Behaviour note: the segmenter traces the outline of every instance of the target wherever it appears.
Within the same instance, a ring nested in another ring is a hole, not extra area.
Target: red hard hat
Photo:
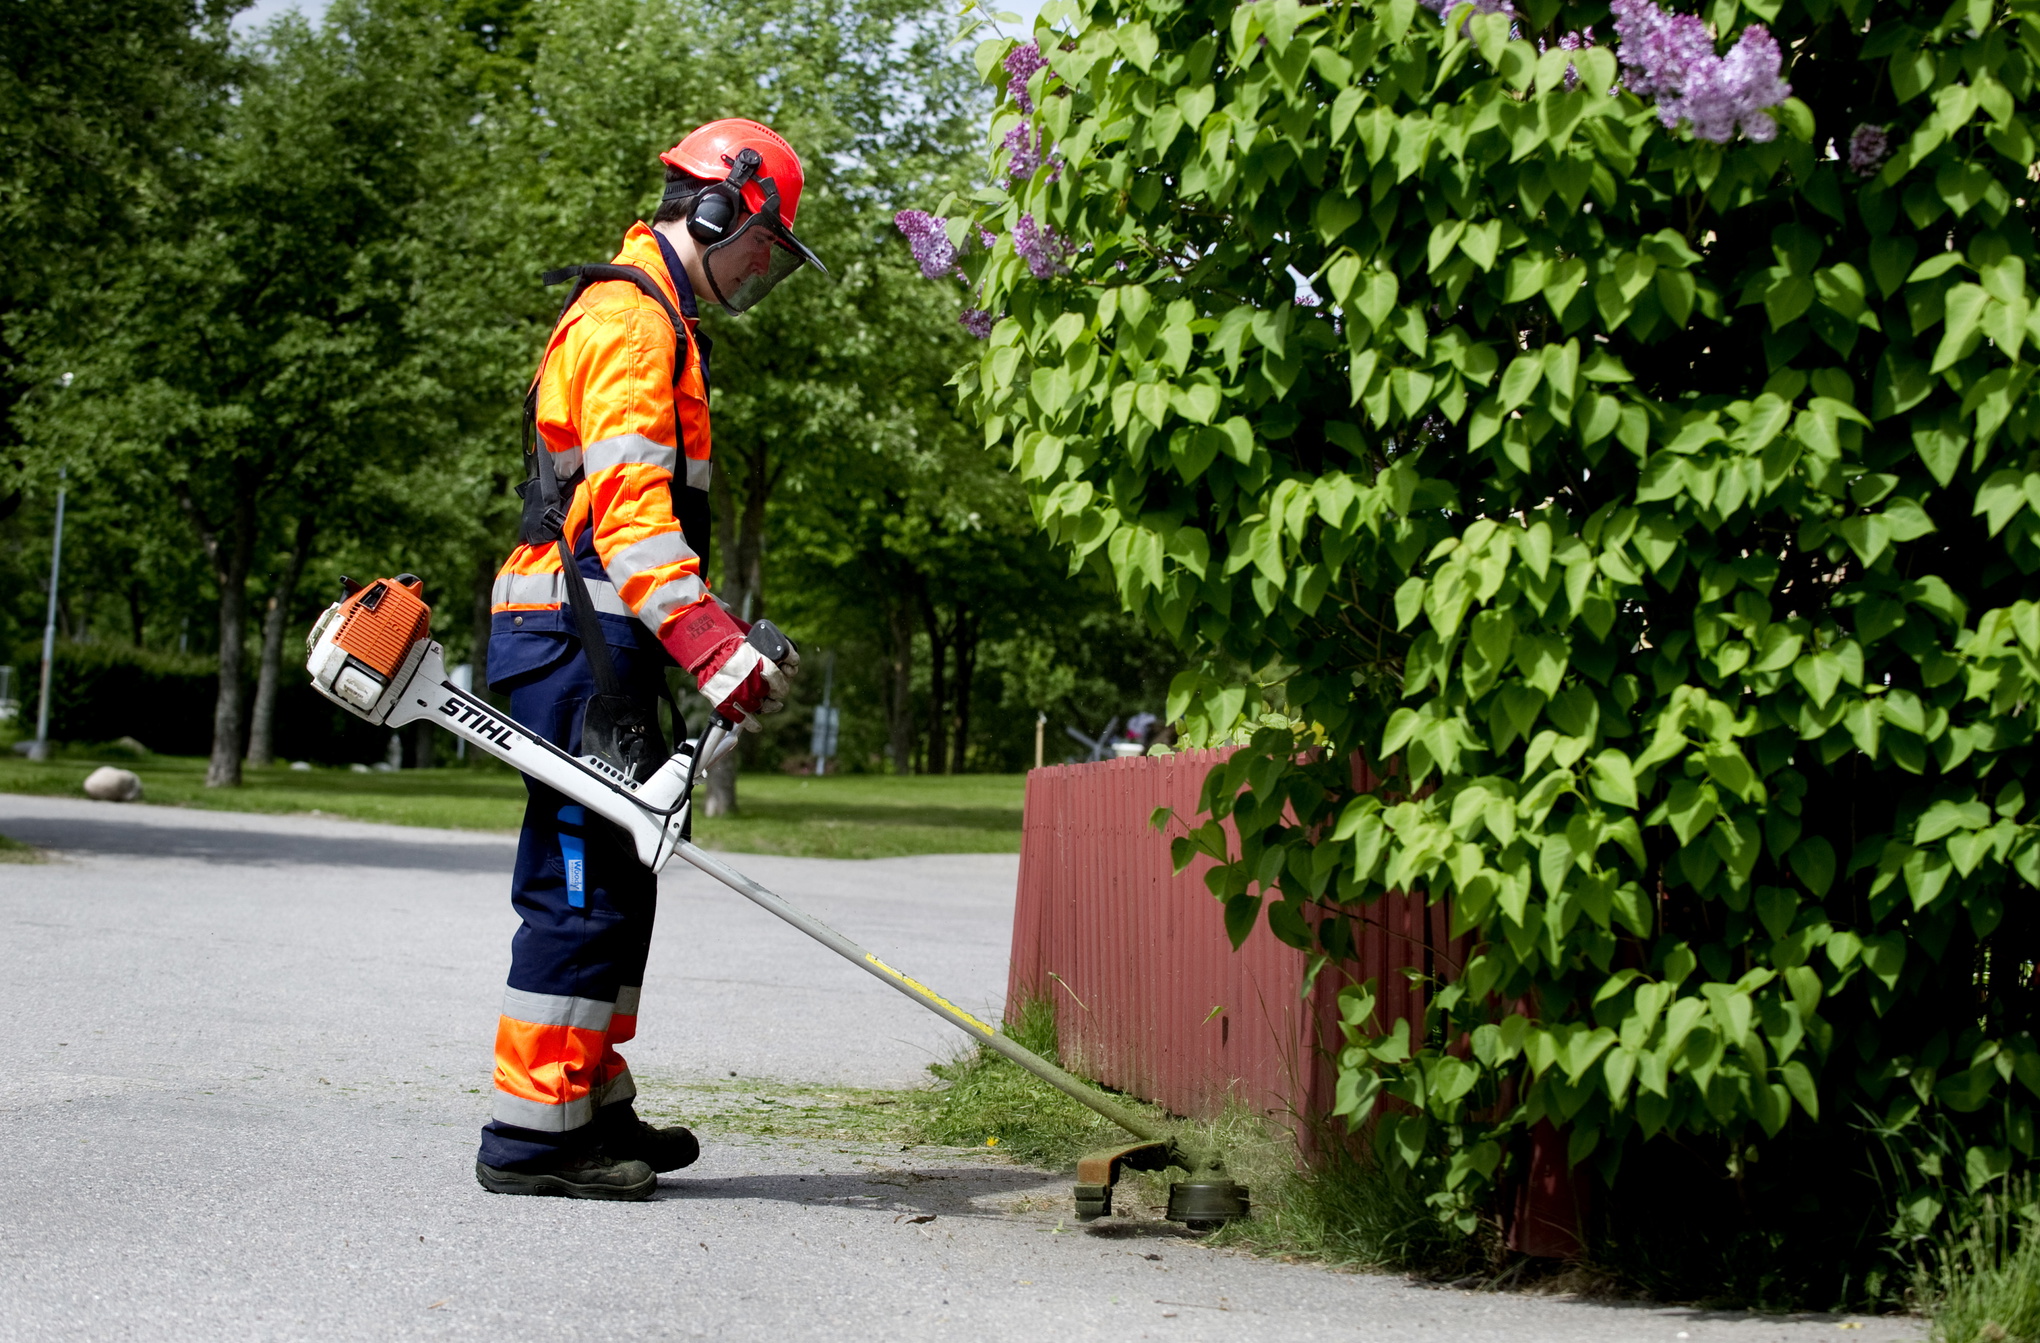
[[[788,143],[773,130],[753,120],[729,117],[702,125],[660,156],[662,163],[708,182],[720,181],[730,175],[740,149],[756,150],[762,162],[754,178],[742,187],[743,202],[754,212],[764,207],[766,195],[757,178],[771,179],[777,184],[781,205],[781,221],[789,230],[793,226],[804,179],[800,159]]]

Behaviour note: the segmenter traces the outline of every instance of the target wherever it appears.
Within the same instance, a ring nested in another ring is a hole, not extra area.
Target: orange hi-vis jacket
[[[613,263],[634,266],[651,276],[680,312],[689,337],[680,351],[667,312],[627,279],[593,283],[568,307],[553,330],[537,378],[536,429],[563,486],[573,482],[564,534],[580,566],[599,618],[612,642],[633,643],[632,623],[658,637],[682,613],[708,597],[702,569],[707,546],[711,443],[707,374],[684,272],[677,288],[660,240],[650,228],[639,222],[628,233]],[[512,634],[575,634],[557,546],[525,543],[513,551],[495,578],[492,594],[492,644]],[[516,673],[521,658],[500,657],[492,646],[491,680]],[[675,360],[685,358],[676,379]]]

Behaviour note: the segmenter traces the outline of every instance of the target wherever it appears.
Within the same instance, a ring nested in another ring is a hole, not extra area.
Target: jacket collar
[[[673,300],[684,318],[698,320],[699,315],[696,297],[677,252],[665,238],[643,222],[637,222],[628,232],[616,259],[617,263],[634,265],[652,275]]]

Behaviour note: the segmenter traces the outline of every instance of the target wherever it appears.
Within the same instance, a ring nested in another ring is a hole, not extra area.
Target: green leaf
[[[1815,898],[1823,897],[1831,886],[1835,871],[1836,861],[1833,849],[1826,839],[1814,836],[1799,841],[1788,853],[1788,862],[1795,874]]]
[[[1455,218],[1439,225],[1431,233],[1428,244],[1428,268],[1434,274],[1455,249],[1461,236],[1465,232],[1467,221]]]
[[[1524,404],[1544,374],[1544,362],[1535,350],[1516,356],[1503,374],[1499,390],[1500,408],[1503,412],[1514,410]]]
[[[1882,294],[1888,298],[1896,294],[1905,282],[1918,250],[1918,241],[1910,234],[1892,233],[1873,240],[1870,247],[1870,257],[1872,274]]]
[[[1869,971],[1889,988],[1895,988],[1906,959],[1906,939],[1903,933],[1891,932],[1863,938],[1862,958]]]
[[[1962,802],[1945,799],[1936,802],[1923,813],[1915,826],[1912,843],[1921,846],[1931,843],[1959,830],[1977,830],[1988,826],[1992,820],[1989,807],[1983,801],[1973,800]]]
[[[1957,284],[1947,294],[1944,334],[1937,347],[1929,369],[1930,374],[1938,374],[1968,355],[1980,337],[1980,325],[1989,296],[1979,285]]]
[[[1781,1079],[1793,1098],[1809,1117],[1817,1121],[1819,1117],[1819,1097],[1817,1087],[1810,1071],[1803,1062],[1793,1060],[1784,1064],[1780,1070]]]
[[[1764,293],[1764,306],[1773,331],[1781,329],[1805,313],[1817,296],[1813,281],[1807,276],[1785,274],[1777,277]]]
[[[1235,950],[1244,945],[1257,923],[1263,897],[1254,894],[1240,893],[1227,898],[1224,905],[1224,923],[1229,938]]]
[[[1621,751],[1610,748],[1596,756],[1592,765],[1592,790],[1596,796],[1612,805],[1634,810],[1639,805],[1633,770],[1628,756]]]
[[[1950,413],[1935,417],[1917,416],[1913,422],[1912,436],[1915,449],[1937,483],[1945,487],[1950,484],[1969,444],[1958,417]]]
[[[1158,55],[1160,47],[1156,34],[1148,23],[1141,21],[1122,25],[1116,29],[1115,36],[1117,44],[1127,60],[1144,72],[1149,71]]]

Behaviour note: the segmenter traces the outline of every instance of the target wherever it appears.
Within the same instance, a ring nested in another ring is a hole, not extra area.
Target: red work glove
[[[713,600],[704,600],[681,614],[660,638],[675,660],[694,677],[702,694],[711,701],[717,713],[751,731],[758,730],[757,716],[783,709],[788,678],[786,671],[744,642],[744,627]]]

